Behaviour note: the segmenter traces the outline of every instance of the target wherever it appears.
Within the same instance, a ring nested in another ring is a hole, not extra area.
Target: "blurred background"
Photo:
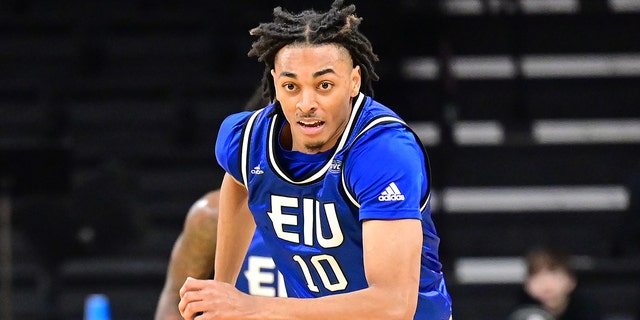
[[[599,300],[607,320],[640,320],[640,208],[640,0],[417,0],[371,1],[355,1],[363,22],[360,29],[370,38],[381,60],[376,66],[382,81],[375,83],[376,98],[398,112],[420,135],[432,159],[434,219],[441,237],[441,255],[453,300],[455,320],[501,319],[513,304],[527,270],[521,257],[530,247],[541,244],[561,245],[571,252],[579,277],[579,288]],[[280,5],[294,12],[311,7],[325,10],[332,1],[160,1],[134,0],[95,1],[1,0],[0,5],[0,170],[2,191],[0,201],[0,265],[2,270],[0,315],[1,319],[81,319],[84,300],[91,293],[103,293],[110,297],[113,319],[151,319],[164,279],[169,254],[191,204],[205,192],[219,187],[223,173],[215,161],[213,150],[218,126],[226,115],[242,109],[262,76],[263,65],[245,56],[252,42],[247,30],[271,18],[272,7]]]

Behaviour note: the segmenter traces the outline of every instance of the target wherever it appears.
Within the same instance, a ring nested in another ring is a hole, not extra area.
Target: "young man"
[[[372,81],[378,80],[372,66],[377,59],[368,40],[357,30],[362,19],[355,17],[355,5],[343,7],[343,1],[337,0],[327,12],[308,10],[294,15],[276,7],[273,22],[261,24],[250,33],[259,37],[248,54],[265,63],[264,85],[268,95],[275,103],[255,112],[245,112],[229,116],[221,126],[216,145],[217,160],[227,172],[222,184],[214,280],[187,279],[180,291],[179,308],[184,319],[321,319],[413,319],[446,320],[451,317],[451,301],[447,292],[438,257],[439,240],[430,216],[428,161],[422,145],[408,127],[394,112],[372,99]],[[243,257],[257,225],[278,268],[283,274],[289,298],[256,297],[244,294],[233,287],[241,267]]]
[[[183,229],[174,245],[169,263],[165,282],[155,312],[155,320],[183,320],[178,310],[179,296],[179,290],[187,277],[206,279],[212,275],[213,271],[216,246],[216,233],[218,220],[219,190],[214,190],[204,195],[192,205],[185,219]],[[238,278],[236,287],[243,292],[254,295],[273,296],[286,296],[286,291],[282,277],[276,269],[273,261],[266,250],[260,234],[257,231],[253,238],[242,268],[242,273]]]

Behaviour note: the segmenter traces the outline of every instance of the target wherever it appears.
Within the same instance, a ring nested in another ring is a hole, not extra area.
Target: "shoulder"
[[[245,111],[228,115],[223,121],[220,127],[216,141],[216,150],[221,149],[226,149],[231,144],[235,143],[240,137],[247,123],[254,120],[258,122],[268,118],[270,113],[274,108],[273,103],[265,108],[254,111]]]
[[[228,132],[232,132],[242,128],[253,113],[249,111],[242,111],[244,112],[235,113],[228,116],[224,119],[219,130],[221,134]]]
[[[223,121],[219,129],[215,145],[215,155],[218,162],[224,169],[224,170],[233,174],[236,179],[238,178],[238,170],[236,160],[238,156],[239,149],[242,137],[243,128],[254,112],[245,111],[245,112],[236,113],[229,116]]]
[[[213,207],[217,207],[219,202],[220,195],[220,191],[221,190],[218,189],[210,191],[201,198],[202,199],[207,201],[207,206]]]
[[[388,172],[396,170],[416,169],[424,165],[426,161],[424,147],[417,137],[404,121],[390,109],[369,97],[360,116],[356,136],[346,151],[344,167],[346,173],[362,172],[367,175],[371,172]]]
[[[267,118],[273,111],[276,105],[270,104],[262,108],[255,110],[238,112],[227,116],[223,121],[221,125],[221,129],[226,129],[241,128],[256,114],[260,119]]]
[[[382,144],[381,141],[387,141],[386,146],[390,148],[394,147],[393,142],[400,140],[407,141],[411,143],[419,142],[411,130],[402,118],[391,109],[368,96],[362,111],[358,116],[356,128],[357,132],[357,136],[352,147],[357,147],[371,143],[376,144]]]
[[[351,145],[350,156],[363,156],[367,157],[374,156],[379,156],[416,155],[421,154],[423,147],[421,143],[413,133],[404,123],[398,122],[385,122],[377,125],[362,133],[360,137]]]
[[[197,200],[193,204],[190,208],[186,218],[186,224],[189,225],[199,226],[205,224],[217,223],[218,216],[219,196],[219,190],[214,190],[209,192]]]
[[[245,112],[236,113],[228,116],[224,119],[219,129],[217,138],[216,139],[216,151],[223,150],[227,148],[237,136],[241,133],[244,126],[249,117],[251,116],[252,112],[245,111]]]

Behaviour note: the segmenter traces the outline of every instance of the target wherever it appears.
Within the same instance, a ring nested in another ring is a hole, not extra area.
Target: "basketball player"
[[[187,279],[181,289],[179,309],[185,319],[329,319],[415,319],[446,320],[451,318],[451,300],[447,292],[438,255],[439,239],[430,215],[428,159],[420,141],[394,112],[372,99],[372,82],[378,78],[372,65],[377,59],[367,38],[357,30],[361,20],[355,14],[355,5],[344,6],[342,0],[336,0],[327,12],[304,11],[295,15],[276,7],[273,22],[262,23],[250,33],[258,37],[249,53],[265,63],[264,84],[273,104],[254,112],[243,112],[229,116],[222,124],[216,143],[216,157],[226,172],[221,189],[217,247],[214,280]],[[234,288],[246,250],[257,226],[279,270],[283,274],[289,298],[250,296]]]

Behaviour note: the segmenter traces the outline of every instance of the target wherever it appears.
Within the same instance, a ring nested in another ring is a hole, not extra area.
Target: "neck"
[[[280,134],[280,138],[279,140],[282,147],[287,150],[292,150],[293,148],[293,142],[291,130],[290,125],[289,123],[285,121]]]

